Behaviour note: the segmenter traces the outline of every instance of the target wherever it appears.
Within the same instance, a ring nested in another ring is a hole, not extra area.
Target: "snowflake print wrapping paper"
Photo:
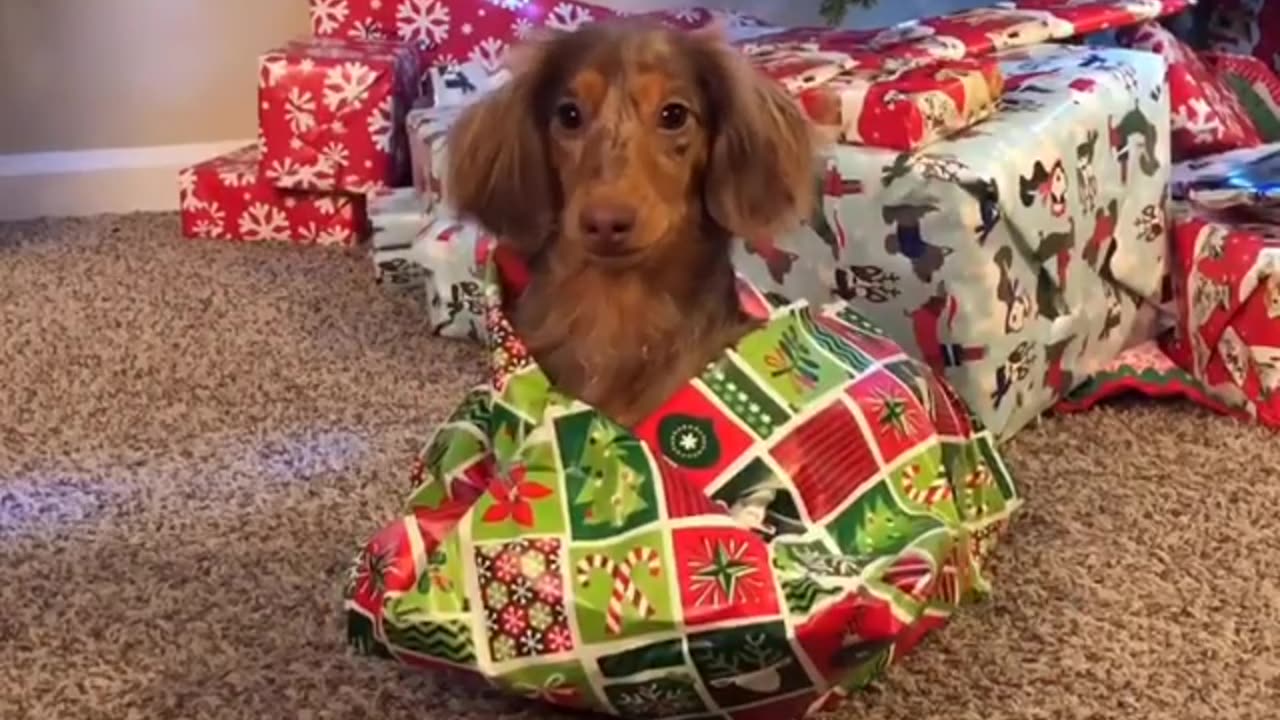
[[[964,132],[911,153],[864,147],[833,146],[818,179],[821,205],[806,227],[736,251],[737,268],[763,289],[816,303],[845,298],[887,331],[892,338],[946,378],[990,430],[1003,440],[1011,437],[1131,344],[1130,335],[1141,331],[1138,306],[1159,293],[1166,265],[1164,198],[1170,171],[1168,98],[1164,91],[1165,62],[1151,53],[1117,49],[1045,45],[997,54],[1007,83],[998,113]]]
[[[408,183],[408,153],[403,118],[418,96],[422,78],[418,55],[406,44],[391,41],[336,39],[296,40],[259,57],[259,120],[263,175],[279,187],[300,190],[337,190],[363,194]]]
[[[984,563],[1020,500],[993,439],[943,383],[848,306],[771,302],[743,281],[743,309],[767,321],[692,380],[652,416],[629,431],[551,387],[503,316],[503,289],[519,286],[518,262],[499,248],[484,274],[491,378],[472,391],[426,443],[413,474],[406,513],[377,532],[358,555],[346,590],[349,639],[358,650],[420,667],[465,669],[510,692],[559,705],[631,718],[798,718],[864,686],[967,603],[990,592]]]
[[[1148,23],[1119,33],[1118,39],[1122,45],[1155,53],[1164,57],[1168,64],[1167,78],[1172,115],[1172,154],[1175,161],[1234,149],[1258,146],[1262,141],[1251,118],[1244,110],[1228,85],[1191,49],[1158,23]]]
[[[365,220],[365,202],[363,197],[334,193],[306,193],[281,190],[260,176],[258,146],[251,145],[181,170],[179,174],[179,200],[183,233],[184,237],[252,241],[284,241],[302,244],[337,245],[354,245],[360,240]]]
[[[418,195],[413,188],[401,188],[374,194],[367,203],[371,230],[372,257],[378,282],[391,290],[411,294],[425,311],[433,335],[482,342],[484,338],[484,310],[480,279],[493,238],[473,224],[465,223],[441,213],[423,213]]]
[[[393,38],[412,43],[421,48],[424,65],[452,67],[469,61],[479,63],[492,73],[500,69],[508,48],[541,28],[572,31],[592,22],[618,17],[619,11],[571,0],[309,0],[313,34],[322,37],[366,37]],[[719,21],[732,37],[747,37],[765,27],[764,23],[739,13],[692,8],[645,13],[676,28],[695,29]]]

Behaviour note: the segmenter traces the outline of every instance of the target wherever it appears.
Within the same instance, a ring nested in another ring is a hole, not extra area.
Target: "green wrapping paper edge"
[[[467,670],[510,692],[564,706],[635,718],[802,716],[866,685],[959,607],[989,593],[983,562],[1020,499],[992,438],[936,377],[845,304],[816,308],[766,297],[742,282],[744,308],[769,321],[708,367],[652,417],[629,431],[554,389],[525,352],[503,315],[499,270],[491,257],[484,276],[492,379],[471,392],[426,443],[412,476],[413,489],[405,513],[378,532],[357,556],[345,591],[349,638],[355,650],[420,667]]]

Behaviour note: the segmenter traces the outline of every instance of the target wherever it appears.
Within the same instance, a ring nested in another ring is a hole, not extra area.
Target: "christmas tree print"
[[[626,525],[628,518],[650,506],[640,490],[646,479],[628,464],[630,454],[638,451],[638,442],[613,425],[601,422],[594,425],[587,439],[586,447],[575,471],[584,475],[584,482],[573,503],[586,509],[583,514],[587,525],[608,525],[616,528]]]
[[[836,520],[830,529],[838,545],[843,548],[853,548],[859,556],[869,558],[897,553],[926,533],[943,526],[942,520],[934,517],[909,514],[902,510],[887,487],[882,485],[866,493]]]

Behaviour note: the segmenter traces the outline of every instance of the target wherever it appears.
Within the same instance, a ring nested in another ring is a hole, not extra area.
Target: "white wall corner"
[[[252,143],[253,139],[224,142],[63,152],[48,152],[0,155],[0,221],[36,218],[46,216],[74,216],[141,211],[176,211],[178,207],[177,173],[180,169]]]

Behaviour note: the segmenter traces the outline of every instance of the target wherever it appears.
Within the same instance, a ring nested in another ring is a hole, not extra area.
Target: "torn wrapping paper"
[[[258,148],[251,145],[183,169],[179,174],[179,200],[183,235],[187,237],[250,241],[283,241],[304,244],[333,245],[355,245],[361,238],[365,220],[364,197],[334,193],[297,192],[280,190],[260,176]]]
[[[1251,118],[1243,109],[1228,85],[1191,49],[1160,24],[1152,22],[1124,30],[1116,36],[1122,46],[1157,53],[1169,63],[1167,77],[1172,115],[1172,157],[1178,160],[1258,145],[1262,142]]]
[[[1173,268],[1180,323],[1176,336],[1165,346],[1171,357],[1207,386],[1213,397],[1232,410],[1280,430],[1280,225],[1244,222],[1228,212],[1207,210],[1177,201],[1173,205]]]
[[[629,718],[724,717],[793,720],[861,689],[964,605],[990,592],[985,562],[1020,499],[992,438],[939,380],[847,306],[773,305],[744,283],[743,308],[768,322],[710,365],[650,418],[629,431],[553,389],[503,315],[497,264],[489,264],[485,289],[491,362],[489,382],[473,390],[427,442],[414,469],[408,508],[369,540],[355,562],[345,591],[349,640],[357,650],[425,669],[459,669],[482,676],[508,692],[559,706]],[[506,292],[518,292],[515,273],[505,274]]]
[[[1254,56],[1276,72],[1280,72],[1280,0],[1213,0],[1208,9],[1209,43],[1213,49],[1236,54]]]
[[[1137,308],[1159,291],[1166,264],[1164,200],[1169,173],[1169,109],[1160,57],[1129,50],[1041,46],[999,55],[1006,82],[1002,109],[991,119],[915,154],[861,147],[834,147],[821,177],[822,211],[802,230],[745,247],[736,256],[741,270],[765,289],[818,302],[834,297],[846,299],[887,330],[892,338],[946,377],[989,429],[1007,439],[1138,339],[1130,335],[1146,333]]]
[[[1255,57],[1222,52],[1202,52],[1201,57],[1236,96],[1240,106],[1253,122],[1263,143],[1280,142],[1280,76],[1261,61]]]
[[[309,0],[312,29],[317,36],[394,38],[411,43],[419,49],[424,66],[455,66],[467,61],[477,62],[491,72],[499,70],[509,47],[539,29],[574,30],[592,22],[619,16],[614,10],[575,0],[523,0],[496,2],[473,0]],[[769,27],[758,19],[738,13],[693,7],[645,13],[675,27],[693,30],[717,22],[724,27],[729,37],[749,37]]]
[[[408,157],[403,126],[404,115],[418,96],[422,76],[416,52],[402,43],[388,41],[335,39],[297,40],[262,55],[259,62],[259,114],[263,175],[281,188],[309,190],[339,190],[361,194],[408,183]]]
[[[898,54],[858,47],[860,31],[800,29],[737,45],[760,71],[774,79],[795,96],[821,133],[833,142],[910,150],[957,132],[991,115],[1002,92],[1003,79],[997,62],[988,58],[945,60],[907,51]]]
[[[369,199],[369,220],[371,231],[372,257],[378,282],[395,291],[407,293],[416,299],[425,311],[433,335],[481,342],[484,338],[483,304],[480,291],[483,268],[492,245],[492,238],[473,225],[464,223],[444,214],[424,213],[414,188],[401,188],[376,194]]]
[[[1183,162],[1174,166],[1170,181],[1170,193],[1173,198],[1191,202],[1198,206],[1213,209],[1234,209],[1241,215],[1256,220],[1280,222],[1280,142],[1253,148],[1249,148]]]

